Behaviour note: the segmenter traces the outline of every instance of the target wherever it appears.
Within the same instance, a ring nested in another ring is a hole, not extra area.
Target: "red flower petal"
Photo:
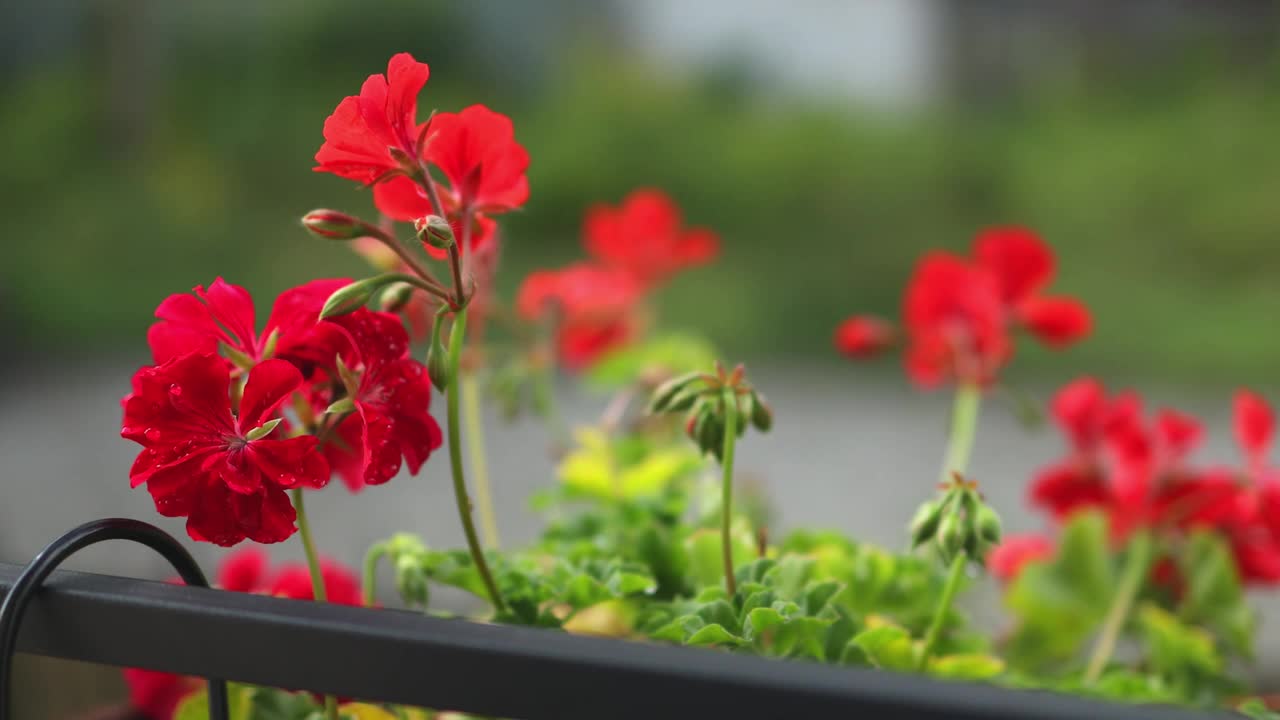
[[[324,123],[325,142],[316,154],[316,171],[328,172],[367,184],[375,181],[387,172],[399,169],[399,164],[391,155],[388,148],[395,148],[411,156],[415,154],[419,128],[416,122],[416,98],[429,78],[429,69],[426,64],[417,62],[407,53],[400,53],[390,59],[386,75],[370,75],[364,83],[359,95],[346,97]]]
[[[1054,552],[1054,546],[1051,540],[1041,535],[1031,534],[1006,536],[987,556],[986,565],[991,574],[999,580],[1006,582],[1014,580],[1028,564],[1051,558]]]
[[[1104,478],[1098,473],[1097,469],[1074,461],[1069,461],[1041,469],[1036,475],[1030,487],[1030,500],[1032,504],[1047,509],[1058,519],[1063,519],[1081,508],[1102,507],[1110,502],[1110,493]]]
[[[1203,435],[1202,423],[1190,415],[1171,409],[1163,409],[1156,416],[1156,430],[1169,462],[1179,462],[1200,443]]]
[[[1055,395],[1051,404],[1051,411],[1058,424],[1071,439],[1073,447],[1080,452],[1086,452],[1096,446],[1100,439],[1102,422],[1106,412],[1106,400],[1104,386],[1093,377],[1082,377],[1062,387]]]
[[[249,443],[247,451],[253,465],[273,484],[286,489],[302,486],[314,489],[322,488],[329,482],[330,470],[324,455],[316,452],[318,441],[316,437],[306,435],[285,439],[260,439]]]
[[[427,159],[439,167],[448,180],[459,206],[490,213],[506,212],[522,206],[528,198],[528,185],[525,173],[529,163],[528,153],[515,141],[513,124],[509,118],[482,105],[473,105],[457,113],[438,113],[432,121],[429,144],[426,150]]]
[[[893,345],[895,338],[894,328],[886,321],[875,316],[859,315],[848,318],[838,326],[833,340],[838,351],[852,358],[867,358],[877,355]]]
[[[248,546],[226,556],[218,567],[216,583],[219,588],[229,591],[251,593],[259,590],[266,581],[269,558],[266,552],[256,546]]]
[[[322,582],[324,583],[327,602],[337,604],[356,606],[362,605],[360,582],[355,573],[340,564],[323,557],[320,561]],[[273,596],[299,600],[314,600],[314,588],[308,568],[304,565],[290,564],[281,568],[268,589],[268,593]]]
[[[705,229],[685,230],[682,226],[680,211],[669,197],[659,190],[643,189],[634,191],[626,197],[620,207],[597,205],[588,210],[584,223],[584,244],[588,252],[604,264],[623,268],[634,274],[643,285],[650,285],[662,281],[676,271],[708,262],[718,253],[719,241],[717,234]]]
[[[249,373],[242,397],[238,422],[239,434],[242,436],[267,422],[279,407],[293,392],[301,387],[303,380],[297,368],[287,361],[276,359],[270,359],[257,364]]]
[[[1065,347],[1087,336],[1092,331],[1092,318],[1087,308],[1080,302],[1072,298],[1058,297],[1033,297],[1024,301],[1018,308],[1018,317],[1031,333],[1047,345],[1054,348]]]
[[[409,222],[436,213],[424,191],[418,183],[405,176],[395,176],[378,183],[373,188],[374,202],[379,211],[390,218],[402,222]]]
[[[1030,297],[1049,283],[1054,273],[1054,258],[1051,250],[1033,231],[1022,227],[999,227],[983,230],[975,240],[973,252],[977,263],[991,271],[997,279],[1001,298],[1006,305],[1013,306]]]
[[[1249,458],[1251,463],[1260,463],[1272,444],[1275,427],[1275,415],[1270,405],[1259,395],[1247,390],[1241,389],[1236,392],[1234,399],[1234,430],[1237,442]]]
[[[196,678],[142,669],[128,668],[123,670],[123,677],[129,691],[130,705],[148,720],[171,720],[178,706],[184,698],[198,690],[202,685],[202,681]]]

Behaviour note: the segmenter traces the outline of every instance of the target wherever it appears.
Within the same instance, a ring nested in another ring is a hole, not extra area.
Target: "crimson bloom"
[[[1023,328],[1049,347],[1063,348],[1086,336],[1091,328],[1091,316],[1083,304],[1073,298],[1045,295],[1041,293],[1053,278],[1056,264],[1051,250],[1033,232],[1019,227],[985,229],[975,240],[972,259],[940,251],[928,252],[917,264],[903,297],[903,316],[906,338],[905,366],[909,377],[920,387],[931,388],[949,380],[983,387],[995,381],[1000,369],[1013,355],[1012,330]],[[852,318],[837,331],[837,348],[854,357],[867,357],[877,346],[877,328]]]
[[[641,325],[638,306],[644,291],[632,274],[620,269],[581,262],[556,271],[538,271],[528,275],[519,290],[516,303],[518,314],[529,320],[539,320],[552,313],[556,321],[556,344],[563,363],[571,369],[579,369],[589,365],[604,353],[627,343],[638,335]]]
[[[324,143],[315,156],[317,172],[327,172],[366,184],[371,184],[388,175],[405,170],[399,157],[417,158],[418,142],[422,127],[417,124],[417,97],[429,78],[428,64],[418,62],[408,53],[398,53],[390,59],[386,74],[370,75],[362,86],[359,95],[345,97],[324,123]]]
[[[273,359],[261,362],[249,372],[237,413],[232,411],[230,370],[226,363],[210,353],[191,353],[139,371],[134,377],[134,393],[125,400],[122,436],[144,446],[130,471],[131,486],[146,484],[160,515],[187,518],[187,530],[191,538],[229,547],[247,538],[263,543],[281,542],[295,533],[295,513],[286,490],[298,487],[322,488],[329,479],[329,465],[316,450],[316,437],[275,438],[277,409],[304,382],[298,369],[285,360]]]
[[[1048,559],[1054,554],[1054,546],[1051,540],[1042,535],[1035,534],[1007,535],[987,556],[986,565],[991,574],[999,580],[1005,582],[1015,579],[1027,564]]]
[[[148,330],[148,340],[155,362],[159,364],[188,353],[217,353],[220,349],[250,362],[263,361],[268,355],[289,360],[307,374],[316,363],[325,361],[337,350],[324,325],[316,325],[319,313],[330,294],[352,282],[345,278],[315,280],[284,292],[276,299],[263,332],[257,333],[253,299],[245,288],[228,283],[219,277],[206,289],[202,286],[195,287],[191,294],[174,294],[163,300],[154,313],[159,320]]]
[[[877,355],[892,346],[895,340],[895,329],[886,321],[878,317],[866,315],[856,315],[847,319],[837,328],[834,338],[834,344],[841,353],[852,358],[865,358]]]
[[[719,252],[719,238],[713,231],[703,228],[683,228],[680,210],[666,194],[657,189],[642,189],[631,192],[618,208],[599,203],[588,210],[584,223],[584,243],[588,252],[603,264],[622,268],[633,274],[642,286],[658,284],[679,270],[709,263]]]
[[[509,117],[478,104],[467,107],[458,113],[438,113],[432,122],[428,143],[425,149],[426,159],[439,168],[448,182],[442,202],[459,209],[465,215],[475,212],[494,214],[518,209],[526,202],[529,192],[526,171],[529,164],[529,153],[515,140],[513,123]]]
[[[403,461],[415,475],[432,452],[441,446],[443,438],[439,425],[429,413],[431,386],[425,367],[410,356],[409,338],[400,318],[393,314],[362,309],[327,321],[339,327],[349,343],[344,362],[359,378],[352,396],[354,410],[335,429],[340,442],[325,443],[324,453],[334,469],[353,492],[366,486],[385,483],[399,472]]]

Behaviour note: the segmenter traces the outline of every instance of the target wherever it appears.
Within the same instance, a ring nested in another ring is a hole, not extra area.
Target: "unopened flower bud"
[[[649,414],[671,411],[676,411],[671,405],[676,396],[688,387],[701,373],[691,372],[670,379],[658,386],[653,392],[648,409]]]
[[[432,383],[440,392],[444,392],[449,384],[449,376],[447,364],[447,349],[444,345],[441,338],[441,331],[443,323],[443,315],[437,315],[434,320],[430,338],[430,342],[426,362],[429,377]]]
[[[945,555],[952,556],[964,550],[965,546],[966,534],[963,527],[964,521],[959,513],[953,511],[943,517],[938,527],[937,536],[939,548]]]
[[[1001,522],[996,512],[987,505],[982,504],[977,511],[976,516],[977,531],[983,540],[994,545],[1000,541],[1002,532]]]
[[[397,283],[385,289],[379,298],[379,306],[383,312],[397,313],[407,306],[412,297],[414,287],[406,283]]]
[[[934,499],[920,506],[910,524],[911,545],[914,548],[931,540],[938,528],[945,504]]]
[[[761,432],[767,432],[771,429],[773,421],[773,413],[771,408],[760,393],[753,391],[751,409],[751,423]]]
[[[414,227],[420,241],[432,247],[439,249],[450,249],[455,243],[455,237],[452,228],[446,219],[436,214],[414,220]]]
[[[380,279],[376,277],[354,282],[341,288],[333,293],[324,304],[319,317],[325,319],[351,313],[365,306],[370,300],[373,294],[381,285]]]
[[[306,214],[301,221],[304,227],[313,234],[319,237],[336,240],[349,240],[368,235],[368,226],[359,219],[347,214],[335,210],[323,209],[317,209]]]

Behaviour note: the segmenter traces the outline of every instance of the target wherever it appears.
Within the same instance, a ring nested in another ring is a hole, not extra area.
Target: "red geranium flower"
[[[905,293],[903,307],[904,323],[908,341],[905,359],[908,376],[920,387],[934,387],[947,380],[982,386],[990,384],[1014,352],[1009,329],[1022,326],[1050,347],[1061,348],[1087,335],[1092,323],[1087,309],[1076,299],[1041,295],[1054,273],[1054,259],[1050,249],[1031,232],[1020,228],[998,228],[982,232],[975,241],[973,261],[940,250],[926,254],[917,265]],[[865,340],[853,331],[864,331],[856,324],[839,332],[849,334],[848,346],[855,349]]]
[[[394,314],[361,310],[329,320],[341,329],[350,345],[343,357],[349,369],[359,375],[358,385],[352,398],[355,409],[335,430],[340,441],[324,444],[324,453],[334,469],[353,492],[366,486],[385,483],[400,471],[402,460],[415,475],[432,452],[441,446],[443,437],[440,427],[429,413],[431,386],[425,367],[411,357],[408,336],[399,317]]]
[[[1055,259],[1050,249],[1034,232],[1022,227],[1000,227],[984,230],[975,240],[973,252],[976,263],[994,274],[1003,305],[1013,318],[1051,347],[1064,347],[1084,337],[1091,330],[1091,317],[1086,307],[1075,298],[1042,296],[1040,292],[1051,282],[1055,271]]]
[[[193,294],[174,294],[163,300],[154,313],[160,320],[148,330],[148,340],[155,362],[159,364],[188,353],[217,353],[221,347],[258,363],[271,350],[271,356],[288,360],[308,374],[316,363],[327,361],[336,350],[333,338],[316,322],[320,311],[330,294],[352,282],[345,278],[315,280],[284,292],[276,299],[262,334],[257,333],[253,300],[245,288],[225,282],[220,276],[206,289],[201,286],[194,287]]]
[[[719,239],[715,233],[705,228],[683,228],[680,210],[664,192],[652,189],[641,189],[628,194],[619,208],[599,203],[588,210],[584,224],[584,243],[588,252],[604,264],[619,267],[631,272],[642,285],[651,286],[664,280],[677,271],[710,262],[719,252]]]
[[[203,687],[204,681],[198,678],[136,668],[127,668],[122,671],[125,684],[128,688],[130,705],[143,717],[149,720],[171,720],[178,706],[185,697]]]
[[[261,362],[249,372],[237,414],[231,409],[231,373],[226,363],[212,354],[191,353],[153,367],[142,368],[134,377],[134,393],[125,400],[122,436],[144,446],[129,474],[133,488],[145,483],[160,514],[171,517],[187,517],[187,531],[193,539],[228,546],[249,538],[262,543],[280,542],[295,533],[295,512],[285,490],[300,486],[322,488],[329,479],[329,466],[316,450],[316,437],[305,436],[288,439],[273,439],[275,410],[304,382],[295,366],[279,358]]]
[[[920,261],[907,287],[903,312],[910,342],[905,358],[908,375],[920,386],[933,387],[950,377],[965,383],[988,384],[1013,351],[1005,327],[1004,314],[994,275],[949,253],[931,252]]]
[[[466,215],[475,212],[493,214],[516,210],[526,202],[529,192],[526,171],[529,164],[528,152],[515,140],[513,123],[510,118],[481,105],[472,105],[457,113],[439,113],[433,119],[425,152],[427,159],[442,171],[448,182],[442,202]]]
[[[1015,579],[1027,564],[1048,559],[1054,554],[1054,546],[1052,541],[1042,535],[1032,534],[1006,536],[987,556],[986,565],[991,574],[999,580],[1005,582]]]
[[[398,176],[379,183],[374,189],[375,203],[381,213],[397,221],[411,222],[435,213],[421,186],[415,181],[403,176]],[[469,233],[464,233],[463,220],[458,213],[449,213],[448,219],[461,252],[465,254],[479,251],[488,247],[496,238],[497,222],[482,213],[473,212]],[[424,243],[423,248],[433,257],[444,260],[448,255],[448,251]]]
[[[552,312],[556,322],[556,342],[562,362],[569,368],[578,369],[589,365],[604,353],[627,343],[638,335],[641,323],[638,314],[638,304],[644,291],[631,274],[616,268],[604,267],[588,263],[577,263],[557,271],[541,271],[530,274],[519,289],[516,310],[526,319],[537,320]]]
[[[429,78],[428,64],[417,62],[409,53],[399,53],[390,58],[386,75],[378,74],[369,76],[361,88],[359,96],[345,97],[324,123],[324,143],[315,156],[317,172],[327,172],[366,184],[372,184],[390,173],[400,172],[404,169],[396,155],[418,158],[418,137],[423,129],[417,123],[417,97]]]
[[[877,317],[865,315],[857,315],[847,319],[837,328],[834,339],[835,346],[843,354],[852,358],[868,358],[879,354],[893,345],[895,338],[894,328],[886,321]]]

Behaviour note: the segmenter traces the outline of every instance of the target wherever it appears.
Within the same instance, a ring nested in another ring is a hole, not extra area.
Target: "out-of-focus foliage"
[[[1174,53],[1158,66],[1116,63],[1063,78],[1047,72],[982,102],[953,102],[890,116],[832,102],[825,106],[647,64],[569,29],[546,64],[513,72],[494,51],[495,40],[444,6],[400,1],[367,8],[338,2],[282,5],[276,12],[175,26],[151,51],[147,72],[123,82],[112,48],[128,41],[104,32],[97,43],[26,66],[0,85],[0,192],[5,206],[6,261],[0,265],[0,324],[35,351],[91,342],[100,347],[132,347],[150,318],[137,311],[165,294],[210,281],[215,265],[231,279],[268,290],[351,267],[343,247],[318,247],[287,219],[320,204],[369,213],[368,196],[308,173],[324,115],[394,50],[409,49],[436,69],[421,104],[449,110],[478,99],[514,116],[520,140],[533,152],[531,209],[510,219],[503,285],[509,289],[532,267],[555,263],[572,252],[583,208],[596,200],[615,201],[639,183],[663,186],[677,198],[692,222],[722,231],[724,260],[695,279],[682,279],[664,296],[672,326],[701,326],[729,353],[828,353],[829,329],[852,310],[896,311],[901,280],[923,247],[961,247],[981,225],[1015,221],[1036,227],[1060,252],[1061,289],[1102,308],[1095,339],[1071,355],[1077,366],[1116,370],[1139,366],[1173,377],[1202,378],[1205,369],[1238,380],[1260,377],[1280,360],[1280,336],[1264,331],[1279,298],[1280,144],[1274,135],[1280,107],[1273,66],[1224,67],[1207,52]],[[1059,370],[1065,360],[1039,353],[1025,368]]]

